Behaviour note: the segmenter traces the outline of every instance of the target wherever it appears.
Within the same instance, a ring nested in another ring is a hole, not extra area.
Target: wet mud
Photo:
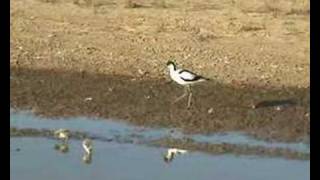
[[[187,133],[211,133],[227,131],[243,131],[262,139],[289,141],[298,141],[309,136],[309,121],[310,97],[309,88],[283,87],[284,88],[264,87],[246,83],[236,85],[222,84],[213,80],[192,87],[193,95],[191,108],[187,109],[187,98],[173,104],[174,100],[183,93],[183,88],[167,79],[152,79],[144,76],[138,77],[111,75],[94,74],[83,71],[79,72],[63,71],[47,69],[38,70],[20,67],[11,67],[10,80],[10,104],[11,108],[31,110],[36,114],[51,117],[90,116],[104,118],[120,119],[138,125],[142,125],[150,127],[163,127],[178,128]]]

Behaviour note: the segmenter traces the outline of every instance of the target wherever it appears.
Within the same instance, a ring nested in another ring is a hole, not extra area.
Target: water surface
[[[81,139],[71,138],[67,146],[69,151],[63,152],[54,147],[62,146],[61,142],[53,138],[41,137],[10,137],[10,174],[13,179],[38,180],[75,179],[79,180],[96,179],[130,180],[153,179],[184,179],[189,180],[199,179],[204,180],[208,179],[235,180],[243,179],[248,180],[279,180],[288,179],[293,180],[310,179],[310,160],[296,160],[281,158],[262,157],[255,155],[245,155],[226,154],[214,155],[196,151],[191,151],[184,155],[178,156],[170,163],[163,162],[163,157],[166,152],[167,148],[148,146],[147,142],[163,138],[174,138],[179,139],[187,137],[199,142],[216,143],[221,143],[225,142],[237,144],[262,145],[267,147],[272,146],[287,148],[298,151],[310,151],[306,143],[273,143],[257,140],[244,134],[235,132],[215,134],[209,136],[199,135],[188,135],[184,134],[180,131],[172,129],[154,129],[143,127],[138,127],[127,124],[120,121],[104,120],[85,117],[79,117],[64,119],[51,119],[38,117],[28,112],[11,110],[11,114],[10,123],[12,127],[23,128],[46,129],[54,130],[60,128],[66,128],[72,131],[79,131],[94,135],[98,137],[121,137],[134,139],[146,143],[120,143],[116,141],[102,141],[98,139],[94,140],[94,150],[90,161],[84,161],[84,151],[81,146]]]
[[[13,151],[10,156],[10,174],[13,179],[38,180],[71,179],[83,180],[92,179],[134,180],[149,179],[182,179],[189,180],[200,179],[204,180],[206,179],[237,180],[241,179],[250,180],[281,180],[286,179],[295,180],[310,179],[310,166],[309,161],[304,161],[288,160],[273,158],[264,158],[245,156],[222,155],[216,156],[209,155],[198,152],[193,152],[176,158],[172,163],[168,164],[161,159],[165,149],[161,148],[156,148],[132,144],[121,144],[110,142],[103,142],[95,141],[95,147],[91,164],[86,164],[81,160],[84,153],[80,146],[81,142],[76,140],[70,142],[69,152],[64,154],[53,149],[54,145],[58,141],[44,138],[11,138],[11,148],[14,149],[18,147],[21,149],[19,152]]]
[[[310,152],[310,148],[308,144],[303,142],[294,143],[269,142],[256,139],[241,132],[236,132],[218,133],[209,135],[195,134],[196,135],[185,134],[178,130],[174,129],[158,129],[134,126],[121,121],[118,121],[85,117],[78,117],[61,119],[54,119],[42,118],[35,116],[31,113],[26,111],[17,111],[11,110],[10,125],[19,128],[51,129],[66,128],[75,131],[82,131],[98,137],[110,137],[108,138],[117,137],[125,137],[127,140],[131,138],[134,141],[150,141],[168,137],[176,139],[188,138],[193,140],[196,142],[201,142],[213,144],[229,143],[230,144],[238,144],[256,146],[263,146],[267,148],[273,147],[276,148],[287,148],[296,151],[308,153]]]

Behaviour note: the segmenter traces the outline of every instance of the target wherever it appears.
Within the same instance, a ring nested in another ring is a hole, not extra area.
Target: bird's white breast
[[[172,70],[171,72],[170,70],[170,76],[173,80],[179,84],[184,85],[189,84],[191,83],[187,82],[182,79],[181,78],[179,72],[182,70],[175,70],[177,71]]]

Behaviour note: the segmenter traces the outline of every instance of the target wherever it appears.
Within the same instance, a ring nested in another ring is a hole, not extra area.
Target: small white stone
[[[280,111],[282,108],[279,106],[277,106],[276,109],[278,111]]]
[[[144,75],[145,73],[143,70],[139,69],[138,68],[138,72],[140,75]]]
[[[92,97],[88,97],[83,100],[87,101],[92,101],[94,99]]]
[[[50,34],[49,33],[48,38],[55,37],[55,35],[54,34]]]
[[[208,109],[208,114],[212,114],[214,110],[212,107]]]

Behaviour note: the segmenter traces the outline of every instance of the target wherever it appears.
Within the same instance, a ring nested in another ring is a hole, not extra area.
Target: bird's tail
[[[201,76],[200,76],[199,80],[202,81],[210,81],[212,79],[208,78],[205,77]]]
[[[177,152],[177,153],[182,154],[188,153],[187,152],[187,150],[178,149]]]
[[[206,80],[206,81],[210,81],[212,79],[204,77],[202,78]]]

